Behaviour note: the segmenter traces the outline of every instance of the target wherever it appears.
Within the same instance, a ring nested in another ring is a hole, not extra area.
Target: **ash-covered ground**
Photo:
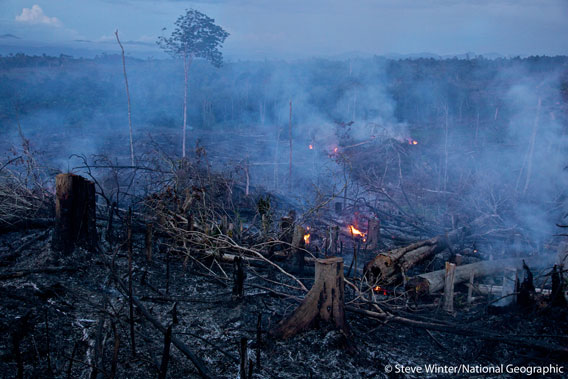
[[[236,299],[232,294],[232,264],[213,265],[211,260],[201,260],[211,271],[192,261],[186,262],[179,256],[166,257],[163,252],[155,252],[151,262],[147,262],[143,250],[143,236],[136,234],[133,259],[133,291],[151,314],[165,326],[173,324],[173,334],[201,359],[214,377],[235,379],[239,374],[239,344],[242,336],[248,340],[249,357],[254,365],[252,377],[265,378],[309,377],[324,378],[439,377],[439,374],[398,374],[385,372],[385,367],[399,365],[410,367],[474,365],[485,366],[513,365],[518,367],[567,365],[566,355],[510,344],[413,327],[395,322],[382,322],[347,311],[349,335],[322,324],[287,340],[273,339],[266,333],[299,304],[291,297],[303,295],[276,283],[294,285],[289,278],[270,268],[248,266],[244,298]],[[16,377],[20,363],[25,377],[58,377],[85,378],[99,375],[134,378],[158,376],[165,337],[135,308],[134,320],[136,355],[132,354],[128,312],[128,296],[113,277],[108,263],[114,261],[114,271],[125,283],[128,278],[128,256],[124,250],[89,252],[79,248],[70,256],[61,256],[50,249],[51,231],[9,232],[0,236],[1,282],[1,371],[3,377]],[[567,310],[547,307],[523,312],[513,310],[497,315],[487,312],[488,298],[480,297],[470,306],[465,301],[464,292],[457,291],[455,315],[449,315],[441,310],[437,296],[419,304],[411,304],[401,295],[376,296],[377,304],[399,316],[425,322],[447,322],[473,331],[501,333],[505,336],[514,335],[566,347],[568,331]],[[172,345],[168,377],[199,377],[194,365]],[[346,285],[346,304],[353,303],[355,293]],[[302,281],[310,288],[312,280],[308,266]],[[218,280],[226,274],[228,280]],[[52,272],[41,270],[52,267]]]

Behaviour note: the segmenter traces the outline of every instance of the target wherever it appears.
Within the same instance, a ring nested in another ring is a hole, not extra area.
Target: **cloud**
[[[23,8],[21,14],[16,16],[15,21],[28,24],[40,24],[52,26],[57,27],[61,27],[62,25],[61,21],[55,17],[50,17],[45,14],[40,6],[36,4],[29,8]]]

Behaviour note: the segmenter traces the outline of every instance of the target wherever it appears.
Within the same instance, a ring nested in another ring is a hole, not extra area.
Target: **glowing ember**
[[[313,149],[313,145],[311,143],[309,146],[310,151],[311,150]]]
[[[334,153],[337,153],[338,151],[338,147],[335,147],[334,149]]]
[[[355,236],[365,237],[365,234],[359,230],[354,227],[353,225],[349,225],[349,229],[352,235]]]
[[[409,139],[408,142],[410,145],[417,145],[418,143],[419,142],[413,139]]]
[[[310,233],[308,233],[303,236],[305,244],[308,245],[310,242]]]
[[[373,291],[375,292],[386,296],[387,294],[387,290],[377,285],[378,286],[373,287]]]

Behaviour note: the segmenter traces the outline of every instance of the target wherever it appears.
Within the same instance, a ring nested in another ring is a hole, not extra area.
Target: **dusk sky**
[[[568,0],[422,0],[418,1],[404,0],[298,0],[280,1],[260,0],[162,1],[132,0],[0,0],[0,45],[11,46],[12,51],[29,46],[73,46],[85,49],[118,50],[112,33],[118,28],[122,38],[127,44],[127,51],[132,54],[142,51],[159,53],[154,43],[165,26],[170,30],[175,20],[187,8],[194,8],[207,14],[230,33],[223,51],[227,57],[260,59],[267,58],[299,58],[313,56],[339,56],[343,54],[412,54],[425,52],[443,55],[462,54],[470,51],[478,54],[497,53],[504,55],[568,55]]]

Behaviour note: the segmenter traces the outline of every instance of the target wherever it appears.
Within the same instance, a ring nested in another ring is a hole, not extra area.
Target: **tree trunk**
[[[183,116],[183,122],[182,145],[182,158],[186,158],[186,140],[187,118],[187,111],[188,89],[188,81],[189,69],[192,62],[193,57],[187,53],[187,50],[184,54],[184,93]]]
[[[97,241],[97,237],[95,215],[95,184],[80,176],[72,174],[59,174],[56,178],[56,214],[55,227],[53,239],[53,248],[66,254],[71,253],[76,246],[80,246],[93,251]]]
[[[317,259],[315,265],[315,281],[313,286],[297,309],[290,315],[279,323],[270,333],[272,336],[285,339],[291,337],[315,324],[320,320],[331,322],[337,328],[346,332],[348,329],[345,321],[344,306],[344,289],[343,258],[334,257],[326,259]]]
[[[403,273],[421,261],[436,254],[447,247],[447,241],[445,237],[440,236],[428,240],[420,241],[405,247],[389,251],[378,255],[371,261],[365,265],[364,272],[371,283],[378,282],[384,285],[390,285],[401,281]]]
[[[456,284],[467,282],[472,274],[477,278],[501,274],[506,267],[521,268],[524,260],[520,258],[506,259],[491,261],[482,261],[475,263],[456,267],[454,282]],[[410,279],[406,286],[406,290],[419,296],[433,294],[444,288],[446,269],[439,270],[418,275]],[[532,259],[530,263],[544,263],[542,261],[538,262],[537,259]],[[526,257],[525,261],[530,261]]]
[[[483,216],[472,221],[470,225],[461,227],[453,230],[444,235],[441,235],[428,240],[419,241],[408,246],[392,250],[379,254],[372,260],[365,265],[364,273],[371,282],[379,282],[384,285],[391,285],[402,281],[403,273],[423,260],[433,256],[439,252],[443,251],[449,245],[460,241],[478,227],[483,227],[490,223],[493,216]]]

